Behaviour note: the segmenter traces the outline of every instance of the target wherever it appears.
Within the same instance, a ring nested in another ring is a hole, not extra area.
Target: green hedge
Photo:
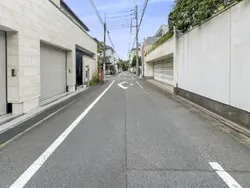
[[[174,25],[175,26],[177,30],[183,33],[187,32],[191,28],[201,24],[208,19],[219,12],[231,5],[237,2],[242,1],[240,0],[175,0],[175,5],[173,9],[169,15],[168,21],[170,32],[173,32]]]
[[[150,53],[160,46],[174,35],[173,34],[172,32],[168,32],[160,38],[152,47],[151,50],[150,48],[146,55]]]

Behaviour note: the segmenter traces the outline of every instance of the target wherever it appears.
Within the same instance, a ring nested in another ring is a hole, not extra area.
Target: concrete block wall
[[[97,54],[97,44],[85,31],[74,23],[58,9],[58,7],[53,4],[48,0],[0,0],[0,29],[7,31],[7,50],[8,94],[8,102],[13,104],[13,113],[18,114],[24,113],[39,105],[40,87],[40,43],[42,42],[67,50],[67,84],[70,91],[73,91],[75,87],[75,46],[77,45],[93,53]],[[16,76],[12,78],[11,73],[13,68],[16,72]]]
[[[207,22],[178,38],[177,45],[176,59],[178,66],[178,84],[180,88],[185,90],[216,101],[250,112],[250,100],[249,102],[250,90],[249,84],[250,82],[250,76],[249,72],[250,68],[249,58],[250,46],[250,5],[248,1],[243,1],[213,18]]]

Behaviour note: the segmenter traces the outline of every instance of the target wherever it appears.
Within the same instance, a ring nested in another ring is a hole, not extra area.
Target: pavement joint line
[[[216,162],[209,162],[209,163],[211,166],[215,171],[228,186],[230,188],[242,188],[234,179],[231,175],[230,175]]]
[[[30,167],[9,187],[12,188],[23,188],[27,183],[42,166],[53,153],[62,143],[67,137],[77,126],[88,113],[97,103],[111,87],[114,83],[116,81],[112,81],[112,83],[95,99],[83,112],[64,132],[44,151],[40,157],[38,157],[34,163],[30,165]]]
[[[214,170],[210,169],[212,170],[196,169],[178,169],[164,168],[160,169],[162,168],[143,169],[137,168],[127,168],[128,171],[153,171],[157,172],[161,171],[172,172],[170,171],[175,172],[209,172],[214,173]],[[250,171],[243,171],[233,170],[229,170],[226,172],[235,173],[250,173]]]
[[[124,135],[125,139],[125,144],[124,142],[125,147],[124,145],[125,151],[125,170],[124,168],[125,172],[125,176],[126,188],[128,188],[128,175],[127,171],[128,163],[128,155],[127,146],[128,146],[127,142],[128,144],[127,139],[127,130],[128,132],[127,127],[128,129],[127,124],[127,94],[125,91],[125,129],[124,127],[125,131],[125,137]]]

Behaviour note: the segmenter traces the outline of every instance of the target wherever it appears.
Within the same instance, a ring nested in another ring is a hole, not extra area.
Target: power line
[[[96,7],[93,1],[94,0],[89,0],[89,1],[91,4],[96,14],[100,21],[103,26],[104,28],[105,26],[105,24],[101,17],[99,12]],[[116,51],[115,48],[115,47],[112,41],[109,31],[107,30],[109,40],[113,48],[116,55],[118,56]]]
[[[119,14],[127,13],[133,11],[133,9],[130,10],[119,12],[108,13],[108,15],[112,15]]]
[[[134,14],[128,14],[124,15],[121,15],[117,16],[107,17],[107,20],[111,19],[122,18],[126,17],[130,17]]]
[[[141,24],[143,20],[144,15],[148,4],[148,0],[145,0],[144,7],[143,9],[141,18],[139,24],[138,31],[137,35],[138,35],[140,28]]]
[[[136,36],[139,34],[140,27],[143,20],[144,14],[145,14],[148,3],[148,0],[145,0],[143,8],[142,13],[139,24],[138,29],[136,33]],[[137,37],[135,37],[132,48],[134,48],[136,40],[136,38]]]
[[[97,9],[93,1],[94,0],[89,0],[89,1],[91,4],[94,10],[102,25],[104,26],[104,22],[101,17],[100,14]]]
[[[110,24],[114,23],[117,23],[125,21],[127,21],[128,23],[129,19],[121,19],[121,20],[107,21],[107,23],[112,23]]]

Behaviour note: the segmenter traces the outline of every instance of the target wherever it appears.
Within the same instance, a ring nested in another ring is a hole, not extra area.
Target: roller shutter
[[[166,61],[162,61],[156,62],[154,64],[154,79],[158,81],[170,84],[172,84],[173,80],[173,62],[171,62],[164,60]]]
[[[66,92],[66,51],[45,44],[41,44],[41,48],[40,49],[41,51],[40,58],[41,90],[41,94],[40,101],[47,99],[60,94]]]

